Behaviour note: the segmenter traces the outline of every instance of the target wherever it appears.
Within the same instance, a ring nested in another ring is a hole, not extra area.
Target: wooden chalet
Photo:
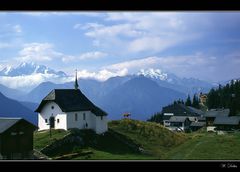
[[[21,118],[0,118],[0,159],[33,159],[33,133],[37,128],[36,126],[29,122]]]

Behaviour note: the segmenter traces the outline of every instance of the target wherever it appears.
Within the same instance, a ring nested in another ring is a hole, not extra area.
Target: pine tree
[[[211,89],[208,94],[207,105],[209,109],[214,108],[229,108],[230,110],[230,115],[235,115],[239,113],[240,111],[240,82],[239,80],[233,81],[235,80],[231,80],[230,83],[226,84],[225,86],[219,85],[219,87],[215,89]]]
[[[186,106],[191,106],[192,104],[190,97],[190,96],[189,94],[185,103]]]
[[[181,103],[182,104],[184,105],[184,102],[182,98]]]
[[[193,107],[198,108],[199,108],[199,99],[197,95],[195,93],[193,99],[192,103],[193,101],[192,105]]]

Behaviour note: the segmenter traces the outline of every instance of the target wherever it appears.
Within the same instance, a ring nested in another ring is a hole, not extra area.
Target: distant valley
[[[109,115],[109,119],[121,119],[123,113],[131,113],[133,119],[147,120],[153,113],[161,111],[161,108],[178,99],[185,99],[188,94],[193,95],[194,93],[207,92],[214,86],[210,83],[192,78],[180,78],[173,74],[164,73],[159,69],[149,69],[147,70],[142,70],[135,74],[120,77],[120,76],[110,78],[105,81],[99,81],[92,79],[79,79],[80,90],[92,101],[98,106],[105,110]],[[18,101],[20,105],[29,109],[34,114],[33,112],[42,99],[53,89],[73,89],[73,82],[56,83],[48,81],[44,81],[30,90],[29,89],[25,92],[18,89],[9,88],[7,85],[0,84],[0,92],[7,97]],[[32,63],[24,63],[15,68],[4,68],[0,73],[0,77],[30,76],[35,74],[50,75],[58,78],[71,77],[61,71],[56,71],[45,66]],[[5,106],[3,103],[1,106],[9,107],[7,101]],[[19,113],[16,110],[16,115]],[[74,79],[72,76],[72,82]],[[8,115],[7,111],[5,114]]]

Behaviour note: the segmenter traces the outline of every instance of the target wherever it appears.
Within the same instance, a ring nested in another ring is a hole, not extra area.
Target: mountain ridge
[[[11,99],[10,99],[5,96],[0,92],[0,116],[3,117],[20,117],[25,119],[32,123],[37,124],[37,114],[35,113],[31,110],[24,106],[19,102],[15,100]]]
[[[45,66],[46,65],[39,65],[33,62],[29,63],[24,62],[22,63],[16,67],[9,66],[4,68],[0,71],[0,76],[8,76],[12,77],[17,76],[22,76],[34,74],[40,73],[43,74],[52,74],[60,77],[64,77],[68,76],[62,71],[56,71],[50,68]]]

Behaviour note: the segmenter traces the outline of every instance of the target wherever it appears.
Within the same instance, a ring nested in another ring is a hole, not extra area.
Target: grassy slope
[[[34,133],[34,149],[40,150],[46,146],[51,144],[52,143],[57,139],[63,138],[63,137],[69,133],[69,131],[61,130],[52,130],[52,136],[50,139],[50,135],[49,131],[45,131],[37,132]]]
[[[212,159],[240,159],[240,133],[220,135],[213,133],[199,132],[189,133],[191,134],[174,133],[155,123],[130,120],[121,120],[119,121],[113,121],[109,123],[109,128],[113,131],[122,134],[125,138],[138,145],[139,145],[152,155],[144,155],[134,151],[114,138],[109,132],[102,136],[97,135],[90,131],[84,131],[81,135],[84,139],[86,146],[81,147],[70,145],[65,146],[61,150],[57,150],[51,157],[55,157],[61,155],[80,151],[91,150],[93,154],[86,156],[80,156],[73,159],[148,159],[170,159],[174,160],[183,159],[192,159],[196,160],[201,159],[207,160]],[[44,132],[42,133],[38,132],[34,134],[34,147],[39,150],[48,144],[52,143],[56,139],[61,138],[70,132],[59,130],[55,130],[51,139],[49,137],[49,132]]]
[[[82,131],[78,130],[76,134],[76,132],[71,132],[71,134],[82,137],[85,144],[86,145],[80,146],[73,145],[67,144],[69,145],[63,145],[62,147],[55,151],[48,154],[47,155],[53,159],[57,157],[65,154],[69,154],[78,152],[91,151],[94,153],[90,155],[76,157],[73,159],[119,159],[154,159],[152,156],[144,155],[135,151],[128,147],[124,144],[115,139],[111,134],[107,133],[103,136],[104,135],[97,135],[93,132],[89,130]],[[65,135],[69,133],[69,132],[64,131],[60,130],[55,130],[54,129],[51,140],[49,137],[49,132],[44,132],[42,133],[38,132],[34,134],[34,148],[39,150],[49,144],[53,142],[57,139],[61,139]]]
[[[160,159],[165,156],[166,153],[178,145],[184,142],[187,138],[186,134],[180,133],[174,133],[170,131],[162,126],[158,124],[150,122],[145,122],[133,120],[125,119],[123,120],[113,121],[109,123],[109,128],[110,128],[116,132],[120,133],[127,136],[132,139],[135,143],[139,144],[142,148],[148,152],[157,159]]]
[[[188,140],[188,141],[181,145],[168,152],[164,159],[169,159],[176,160],[180,159],[191,160],[215,160],[222,159],[231,160],[235,159],[239,160],[240,158],[240,133],[230,134],[221,135],[217,135],[214,133],[193,133],[195,134],[191,134],[192,138]]]

